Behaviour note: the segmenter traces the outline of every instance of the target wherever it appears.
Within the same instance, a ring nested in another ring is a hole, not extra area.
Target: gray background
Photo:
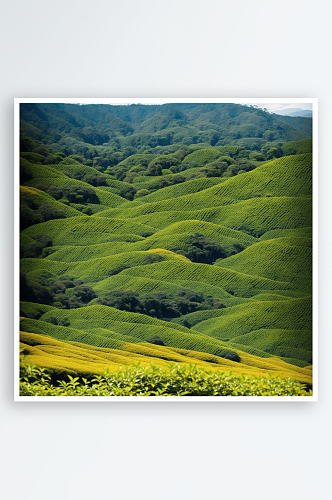
[[[331,34],[328,3],[322,0],[313,2],[293,0],[214,1],[154,0],[71,0],[52,2],[37,0],[2,0],[0,21],[1,79],[0,119],[1,157],[1,308],[0,413],[1,472],[0,491],[6,500],[21,498],[39,500],[108,498],[121,499],[209,499],[226,495],[230,498],[303,500],[328,496],[331,406],[330,361],[331,342],[329,321],[331,268],[330,264],[331,234],[331,214],[330,203],[331,69],[330,60]],[[319,149],[320,281],[319,310],[320,314],[319,355],[320,390],[318,403],[147,404],[13,403],[13,97],[162,97],[319,97]]]

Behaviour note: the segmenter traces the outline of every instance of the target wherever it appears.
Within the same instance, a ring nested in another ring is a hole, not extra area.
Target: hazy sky
[[[265,108],[269,111],[271,111],[271,112],[289,108],[298,108],[308,110],[312,110],[312,103],[301,103],[297,102],[295,103],[249,103],[255,105],[256,105],[261,108]]]

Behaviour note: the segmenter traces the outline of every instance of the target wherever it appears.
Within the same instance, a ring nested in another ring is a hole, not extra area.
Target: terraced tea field
[[[101,171],[75,161],[53,165],[30,165],[31,175],[21,188],[22,201],[26,208],[27,227],[21,231],[22,261],[21,345],[31,361],[56,373],[91,375],[108,368],[112,371],[139,361],[146,367],[152,362],[163,367],[170,361],[183,365],[191,363],[209,369],[250,375],[277,374],[310,384],[312,375],[311,288],[311,215],[312,211],[311,184],[312,161],[309,153],[287,156],[267,162],[250,171],[231,177],[205,177],[189,180],[191,175],[223,155],[236,154],[236,146],[229,146],[230,150],[203,147],[186,155],[182,162],[181,181],[130,200],[120,194],[133,187],[153,191],[161,179],[171,182],[175,172],[160,176],[142,175],[141,162],[146,166],[158,161],[158,154],[135,154],[102,172],[106,185],[92,187],[96,197],[84,202],[58,200],[35,186],[67,190],[92,189],[87,180],[98,177]],[[127,176],[136,169],[139,174],[127,182],[114,178],[117,172]],[[64,213],[62,218],[48,215],[44,204]]]
[[[152,363],[166,367],[168,363],[175,362],[181,366],[191,364],[214,371],[231,371],[235,374],[252,375],[260,375],[277,374],[298,380],[304,383],[311,383],[311,368],[299,368],[272,357],[267,359],[256,359],[256,357],[246,353],[242,353],[242,363],[237,363],[216,356],[189,350],[144,344],[133,344],[129,342],[123,343],[116,348],[96,348],[85,343],[69,341],[65,342],[59,341],[45,335],[21,332],[20,336],[21,346],[30,360],[39,366],[47,368],[56,373],[68,373],[72,375],[90,376],[107,369],[114,372],[119,366],[126,367],[137,361],[143,366],[148,366]]]
[[[297,289],[311,293],[311,286],[312,240],[308,238],[303,238],[282,237],[265,241],[254,244],[239,254],[227,258],[215,264],[216,266],[235,270],[265,277],[273,280],[278,279],[289,282]]]

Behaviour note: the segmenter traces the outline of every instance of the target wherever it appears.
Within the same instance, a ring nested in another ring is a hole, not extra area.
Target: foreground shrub
[[[46,372],[44,368],[39,368],[32,364],[28,364],[22,359],[20,370],[20,396],[27,396],[311,396],[313,392],[305,390],[305,385],[291,379],[283,379],[278,376],[260,377],[235,376],[230,373],[213,372],[190,365],[181,366],[176,364],[169,364],[167,369],[152,365],[141,368],[140,363],[124,368],[120,368],[115,372],[111,373],[107,370],[102,375],[97,375],[91,380],[68,375],[68,381],[62,380],[52,383],[51,375]]]

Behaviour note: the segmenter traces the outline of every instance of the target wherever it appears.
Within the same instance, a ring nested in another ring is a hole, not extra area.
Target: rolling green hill
[[[252,274],[265,277],[273,280],[278,279],[291,283],[293,288],[300,289],[305,292],[311,293],[311,276],[312,254],[311,247],[313,242],[308,238],[279,238],[256,243],[251,246],[239,254],[229,257],[214,264],[219,267],[227,268],[241,272],[246,272]]]
[[[92,376],[106,368],[113,372],[120,366],[124,367],[138,362],[143,366],[148,366],[152,363],[166,367],[168,362],[175,362],[181,366],[191,364],[211,370],[231,371],[235,374],[256,376],[272,374],[299,380],[304,383],[310,383],[311,379],[310,368],[300,368],[286,363],[276,358],[262,359],[246,353],[241,353],[243,362],[239,363],[206,353],[178,348],[171,348],[143,343],[139,344],[127,342],[122,342],[111,348],[102,348],[89,345],[85,343],[73,341],[63,342],[49,336],[25,332],[20,333],[21,347],[30,360],[40,366],[44,367],[57,374],[68,373],[72,375]]]
[[[92,189],[90,184],[76,179],[73,179],[60,172],[55,168],[44,165],[33,165],[31,168],[33,179],[26,182],[27,186],[35,187],[39,185],[50,186],[54,186],[60,188],[69,188],[73,186],[80,187],[84,187]],[[125,202],[123,198],[116,194],[104,190],[94,186],[93,190],[98,198],[98,202],[94,204],[100,204],[106,207],[115,207]]]
[[[302,197],[311,195],[311,154],[282,158],[261,166],[254,170],[229,179],[225,182],[199,192],[178,197],[144,204],[132,209],[125,210],[119,209],[98,214],[104,216],[111,214],[116,217],[121,212],[123,217],[137,217],[148,213],[165,212],[172,210],[191,211],[218,206],[230,205],[237,201],[247,200],[258,197]]]
[[[255,232],[260,231],[266,232],[277,229],[291,229],[306,228],[311,225],[312,201],[310,198],[277,198],[255,198],[248,200],[234,203],[230,206],[220,206],[206,209],[189,211],[173,210],[162,212],[153,212],[138,216],[134,213],[132,220],[140,224],[144,224],[148,225],[156,230],[165,228],[169,225],[185,220],[196,220],[209,222],[221,225],[237,230],[243,228],[247,231]],[[100,217],[112,218],[116,216],[129,220],[133,214],[129,210],[124,213],[118,210],[115,214],[114,208],[98,213],[95,218]]]
[[[21,288],[22,344],[36,364],[61,372],[83,374],[128,364],[133,360],[148,364],[150,359],[162,366],[169,360],[249,374],[278,373],[310,383],[312,358],[311,312],[312,242],[312,161],[309,117],[283,120],[256,109],[236,105],[201,107],[197,105],[107,107],[60,105],[30,105],[22,108],[21,167]]]

